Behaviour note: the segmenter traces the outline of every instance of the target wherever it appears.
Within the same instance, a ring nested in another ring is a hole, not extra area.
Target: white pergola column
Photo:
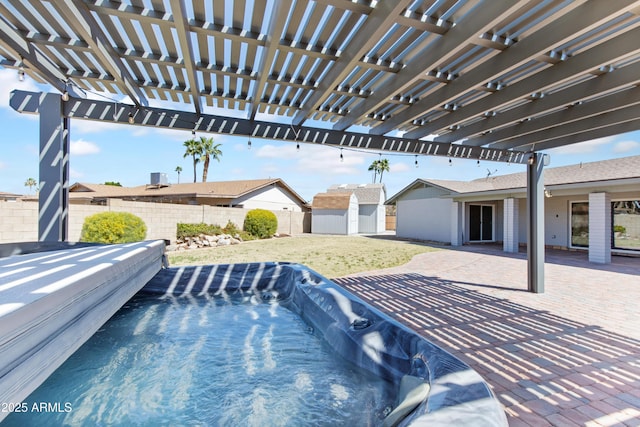
[[[518,199],[512,198],[508,198],[504,200],[503,217],[504,222],[503,241],[503,248],[504,252],[513,253],[517,253],[519,250],[519,241],[518,237],[519,233],[519,204]]]
[[[56,242],[67,241],[68,237],[68,200],[69,178],[69,119],[63,116],[62,100],[60,95],[49,93],[42,96],[40,103],[40,133],[39,190],[38,241]]]
[[[453,201],[451,209],[451,246],[461,246],[463,243],[463,210],[464,202],[457,202]]]
[[[611,248],[612,228],[611,198],[609,194],[604,192],[600,193],[589,193],[589,261],[594,263],[607,264],[611,263]]]

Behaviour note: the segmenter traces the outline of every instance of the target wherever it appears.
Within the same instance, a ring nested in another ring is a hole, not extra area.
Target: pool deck
[[[493,245],[444,249],[419,255],[403,266],[334,279],[339,284],[410,327],[466,362],[486,379],[504,406],[510,426],[640,426],[640,258],[614,256],[611,265],[590,264],[585,253],[547,250],[545,268],[545,292],[539,295],[527,292],[526,253],[506,254]]]

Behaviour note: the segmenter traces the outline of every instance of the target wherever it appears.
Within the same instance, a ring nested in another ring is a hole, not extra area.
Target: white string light
[[[24,58],[20,57],[20,63],[18,71],[18,78],[21,82],[25,80],[25,72],[24,68],[23,59]]]

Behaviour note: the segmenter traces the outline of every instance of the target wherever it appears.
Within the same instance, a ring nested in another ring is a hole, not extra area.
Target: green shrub
[[[624,226],[620,225],[614,225],[613,227],[613,231],[617,233],[621,233],[624,234],[626,233],[626,229]]]
[[[241,230],[239,229],[237,225],[230,220],[229,220],[224,228],[222,228],[222,232],[226,234],[233,235],[239,234]]]
[[[201,223],[177,223],[177,233],[176,237],[179,239],[183,239],[187,237],[195,237],[201,234],[210,235],[217,235],[222,234],[222,229],[220,226],[216,225]]]
[[[244,222],[244,230],[249,233],[259,238],[267,238],[273,236],[277,229],[277,217],[273,212],[262,209],[253,209],[247,213]]]
[[[145,240],[147,228],[143,220],[135,215],[125,212],[103,212],[87,217],[84,222],[81,233],[80,241],[85,242],[113,244],[111,243],[127,243]]]

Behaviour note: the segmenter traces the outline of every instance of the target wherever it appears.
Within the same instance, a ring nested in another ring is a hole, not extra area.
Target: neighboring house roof
[[[0,199],[5,200],[9,199],[12,200],[13,200],[24,197],[21,195],[12,193],[4,192],[0,192]]]
[[[157,197],[161,196],[168,197],[190,197],[224,199],[233,200],[258,190],[274,185],[284,188],[303,205],[307,202],[279,178],[275,179],[263,179],[209,182],[172,184],[166,186],[146,185],[134,187],[122,187],[99,184],[76,183],[70,187],[70,198],[132,198]]]
[[[386,189],[384,184],[376,183],[370,184],[338,184],[330,186],[327,192],[331,193],[338,192],[354,193],[356,195],[359,204],[378,204],[383,203],[386,198]]]
[[[544,169],[544,183],[546,187],[566,185],[594,183],[605,183],[613,181],[640,179],[640,156],[627,157],[551,168]],[[387,200],[387,204],[395,202],[402,194],[418,185],[429,185],[452,192],[451,195],[468,195],[474,193],[509,190],[520,191],[526,191],[526,172],[522,172],[477,179],[472,181],[434,180],[430,179],[418,179]]]
[[[312,209],[317,210],[317,209],[324,210],[345,210],[349,209],[350,204],[353,193],[339,192],[335,192],[333,193],[319,193],[315,195],[312,204]]]

